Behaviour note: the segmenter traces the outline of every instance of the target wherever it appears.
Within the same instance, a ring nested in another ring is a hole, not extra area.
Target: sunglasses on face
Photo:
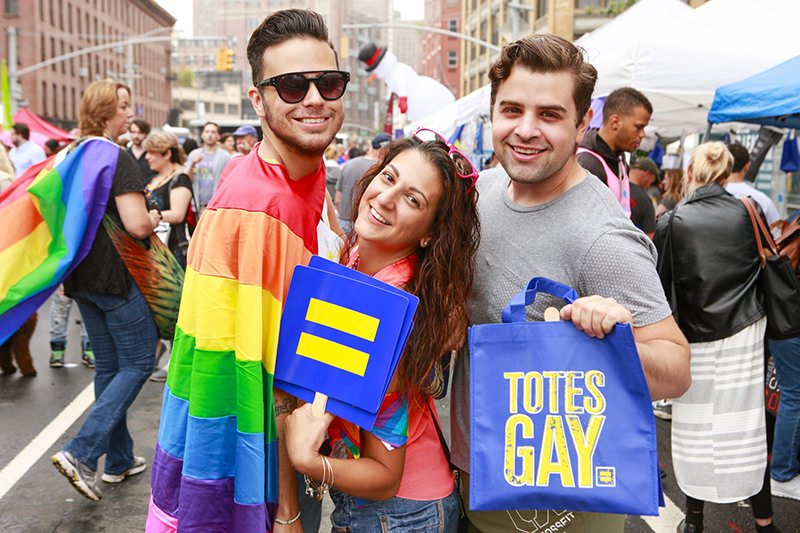
[[[471,192],[478,177],[478,173],[468,158],[447,141],[438,133],[432,130],[425,128],[418,128],[414,135],[417,139],[423,142],[433,141],[437,141],[446,145],[449,150],[448,155],[453,162],[458,176],[463,179],[471,180],[469,190]]]
[[[255,87],[273,86],[282,100],[287,103],[293,104],[302,101],[305,97],[312,81],[316,86],[317,90],[323,99],[331,101],[341,98],[350,79],[350,73],[342,71],[333,70],[329,71],[310,71],[286,73],[262,80]],[[306,78],[305,74],[311,74],[320,72],[316,77]]]

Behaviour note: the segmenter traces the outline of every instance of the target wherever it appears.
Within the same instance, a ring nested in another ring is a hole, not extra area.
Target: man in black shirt
[[[579,146],[587,150],[578,154],[577,159],[580,165],[608,185],[608,177],[606,165],[615,179],[622,181],[628,175],[628,167],[624,157],[624,152],[633,152],[645,136],[645,128],[649,122],[652,111],[652,105],[642,93],[630,87],[623,87],[610,93],[603,106],[603,122],[600,128],[589,130],[585,135]],[[649,226],[634,207],[633,190],[631,190],[629,198],[623,198],[621,204],[630,208],[632,221],[646,233],[652,234],[654,226]]]
[[[131,142],[127,150],[133,157],[147,183],[156,173],[150,167],[145,157],[146,152],[143,146],[143,142],[150,133],[151,127],[149,123],[142,119],[133,119],[130,124],[129,131]]]

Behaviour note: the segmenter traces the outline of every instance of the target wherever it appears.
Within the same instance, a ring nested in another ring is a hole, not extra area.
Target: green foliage
[[[193,69],[188,67],[184,67],[177,71],[177,82],[178,86],[183,87],[194,87],[196,78]]]
[[[617,0],[609,2],[606,7],[586,7],[584,10],[585,13],[591,15],[593,14],[605,16],[617,16],[630,7],[635,4],[637,0]]]

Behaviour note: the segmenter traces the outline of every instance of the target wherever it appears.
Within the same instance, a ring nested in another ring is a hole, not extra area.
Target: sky
[[[182,31],[181,36],[188,37],[192,35],[192,9],[187,7],[188,2],[185,0],[156,0],[156,2],[178,19],[175,26],[178,30]],[[400,13],[401,19],[412,20],[422,20],[424,13],[424,0],[394,0],[395,9]]]

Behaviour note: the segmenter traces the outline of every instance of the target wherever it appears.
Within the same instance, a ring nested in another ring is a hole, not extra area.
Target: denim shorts
[[[331,518],[332,532],[363,533],[408,533],[412,532],[427,533],[455,533],[460,512],[457,488],[444,499],[429,501],[418,501],[395,497],[385,501],[362,500],[336,490],[331,490],[330,494],[335,506]]]

